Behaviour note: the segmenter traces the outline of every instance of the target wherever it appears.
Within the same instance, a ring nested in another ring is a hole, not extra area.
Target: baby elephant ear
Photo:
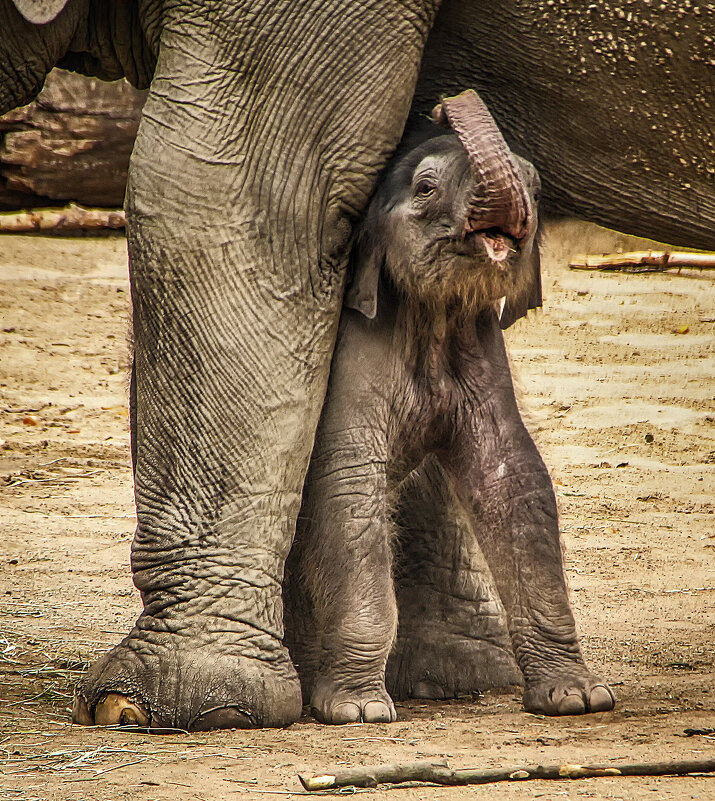
[[[542,307],[542,290],[540,260],[539,248],[535,236],[531,251],[524,256],[525,262],[522,267],[528,274],[528,282],[527,289],[520,296],[506,301],[500,316],[500,324],[502,329],[508,328],[517,320],[527,315],[528,310]]]
[[[377,300],[380,274],[384,259],[382,251],[363,234],[359,237],[352,254],[352,277],[344,298],[344,305],[358,311],[369,319],[374,319],[377,312]]]

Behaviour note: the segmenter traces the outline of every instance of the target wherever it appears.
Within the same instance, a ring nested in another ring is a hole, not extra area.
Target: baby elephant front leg
[[[472,516],[472,524],[490,568],[507,615],[515,657],[524,677],[524,706],[529,711],[558,716],[610,710],[614,705],[614,696],[607,684],[587,667],[582,656],[568,599],[563,570],[555,496],[546,468],[519,416],[510,383],[503,382],[502,391],[496,392],[479,408],[462,440],[472,444],[451,455],[451,470],[460,496]]]
[[[316,625],[317,665],[310,702],[314,716],[323,723],[390,722],[396,719],[394,706],[385,688],[385,671],[387,658],[396,634],[397,611],[393,585],[390,527],[385,500],[384,462],[366,462],[364,452],[359,457],[350,446],[338,446],[333,436],[329,453],[322,447],[323,437],[319,437],[308,478],[304,507],[307,542],[303,570],[313,602]]]
[[[609,710],[614,706],[614,696],[606,683],[590,671],[583,660],[566,591],[558,533],[556,505],[547,472],[524,430],[523,454],[508,454],[496,465],[487,466],[480,482],[476,482],[462,495],[470,500],[474,514],[473,521],[506,611],[516,660],[524,676],[524,706],[528,711],[550,715],[570,715]],[[473,492],[475,485],[481,485],[479,491]]]

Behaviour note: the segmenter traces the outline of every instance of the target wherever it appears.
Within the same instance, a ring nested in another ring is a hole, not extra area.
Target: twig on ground
[[[569,264],[569,268],[575,270],[617,271],[638,273],[653,272],[664,272],[671,269],[693,268],[700,269],[715,269],[715,253],[705,253],[657,251],[643,251],[618,254],[605,254],[601,256],[587,255],[577,257]]]
[[[147,761],[148,757],[146,758],[140,759],[107,768],[96,772],[95,776],[99,776],[112,771],[129,766],[142,763]]]
[[[408,741],[404,738],[395,737],[377,736],[368,736],[364,737],[343,737],[343,741],[349,742],[358,741],[382,741],[394,743],[404,743]]]
[[[92,477],[102,472],[101,470],[95,470],[84,473],[63,475],[47,477],[37,477],[27,474],[24,478],[22,475],[12,476],[7,480],[7,486],[15,487],[25,484],[50,483],[55,483],[59,484],[70,483],[80,479]]]
[[[353,768],[330,774],[322,774],[309,777],[298,775],[303,787],[309,791],[327,790],[350,786],[357,787],[373,787],[381,783],[398,784],[408,782],[425,782],[454,786],[537,779],[575,779],[605,776],[650,776],[683,775],[693,773],[715,773],[715,759],[611,765],[606,764],[592,765],[567,764],[547,766],[540,765],[505,769],[450,769],[446,761],[431,761]]]

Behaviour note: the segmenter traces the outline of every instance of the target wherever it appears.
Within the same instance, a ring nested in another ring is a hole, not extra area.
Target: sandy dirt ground
[[[298,772],[312,774],[347,765],[446,758],[453,767],[505,767],[539,763],[633,761],[715,757],[715,580],[713,327],[715,292],[712,274],[646,275],[587,274],[566,269],[569,254],[636,248],[643,243],[570,222],[549,227],[544,262],[545,309],[506,332],[527,418],[552,472],[561,511],[568,580],[586,657],[596,671],[609,678],[619,699],[615,712],[557,719],[525,714],[515,691],[450,702],[398,704],[397,724],[323,728],[307,717],[285,730],[154,736],[72,726],[69,721],[72,685],[91,659],[108,649],[128,630],[140,607],[129,573],[129,550],[134,524],[126,412],[128,296],[124,239],[3,237],[0,248],[0,799],[37,799],[245,799],[301,795]],[[715,777],[609,778],[574,781],[541,781],[461,788],[425,786],[360,791],[402,799],[514,798],[715,799]]]

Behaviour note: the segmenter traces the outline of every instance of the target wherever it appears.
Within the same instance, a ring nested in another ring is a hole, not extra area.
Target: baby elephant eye
[[[425,179],[420,179],[417,183],[414,189],[414,196],[417,198],[426,198],[433,194],[436,188],[435,182]]]

